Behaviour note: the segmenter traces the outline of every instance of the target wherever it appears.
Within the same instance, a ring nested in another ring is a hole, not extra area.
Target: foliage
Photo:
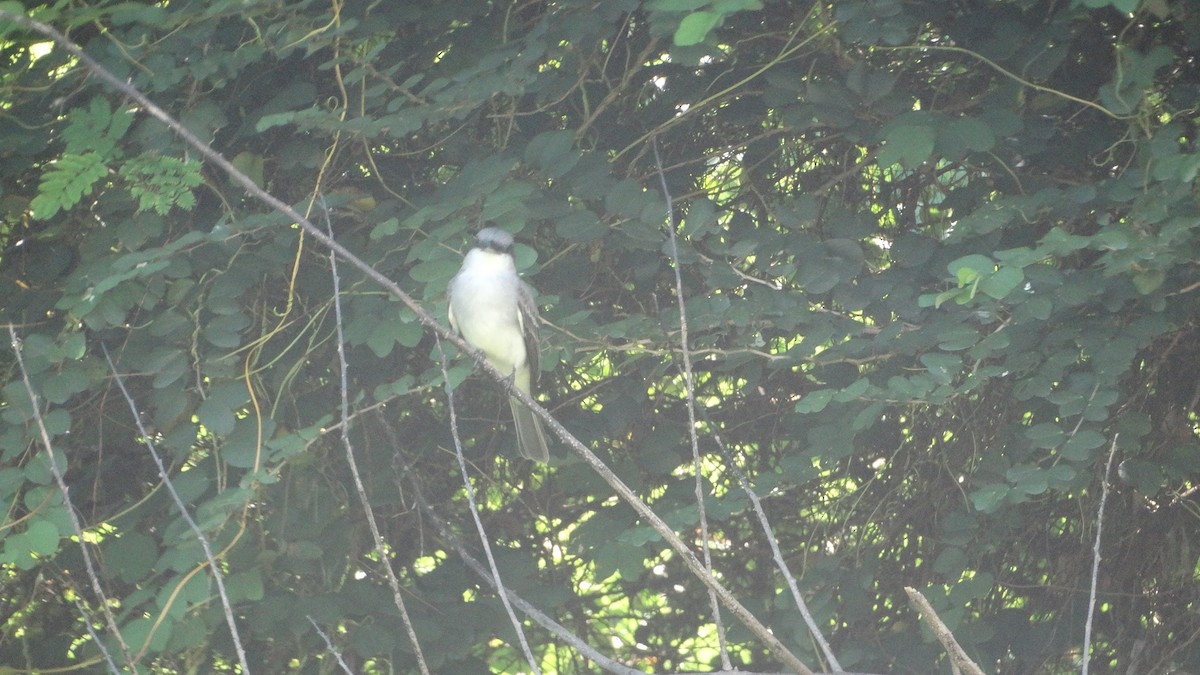
[[[326,204],[335,238],[444,317],[443,291],[472,232],[485,222],[516,232],[518,265],[541,294],[545,404],[698,550],[700,546],[675,288],[652,138],[657,142],[674,207],[700,425],[706,514],[716,575],[808,665],[822,663],[729,463],[748,474],[804,595],[844,668],[865,672],[950,672],[944,656],[905,601],[903,586],[922,588],[969,654],[990,673],[1074,672],[1082,645],[1100,488],[1110,448],[1122,468],[1107,502],[1092,658],[1106,672],[1200,671],[1197,612],[1200,355],[1197,199],[1200,14],[1184,0],[1037,1],[840,0],[827,5],[735,0],[378,3],[260,2],[25,2],[27,13],[66,32],[87,54],[149,96],[271,193],[322,220]],[[314,621],[356,672],[415,672],[415,659],[381,569],[337,432],[340,397],[333,287],[327,251],[190,151],[169,130],[40,36],[9,26],[0,46],[0,321],[14,323],[33,388],[122,637],[145,672],[234,670],[235,650],[200,546],[170,500],[103,356],[111,351],[177,489],[214,545],[252,671],[329,672],[337,667]],[[646,672],[719,669],[717,640],[704,588],[593,471],[560,447],[550,469],[515,460],[503,393],[461,357],[451,362],[458,421],[490,540],[506,585],[604,653]],[[478,549],[453,453],[438,344],[414,316],[361,274],[339,265],[355,455],[426,659],[434,672],[520,672],[526,667],[497,596],[463,564],[425,507]],[[22,669],[103,668],[92,629],[118,661],[13,355],[5,350],[0,407],[0,498],[3,502],[0,665]],[[593,672],[576,650],[529,623],[530,641],[546,672]],[[780,665],[744,627],[725,616],[733,665],[765,672]]]

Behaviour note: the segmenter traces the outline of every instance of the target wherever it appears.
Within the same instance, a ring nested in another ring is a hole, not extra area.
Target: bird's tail
[[[549,459],[548,446],[540,420],[535,414],[518,399],[510,396],[509,401],[513,416],[519,451],[522,456],[543,463],[547,463]]]

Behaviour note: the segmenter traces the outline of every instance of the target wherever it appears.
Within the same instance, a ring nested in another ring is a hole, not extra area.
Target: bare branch
[[[100,651],[105,660],[110,672],[114,675],[119,675],[120,672],[107,649],[96,633],[91,624],[91,619],[81,601],[76,596],[73,601],[83,620],[84,625],[89,635]]]
[[[429,675],[429,670],[404,602],[399,581],[392,567],[386,544],[380,532],[354,457],[352,445],[349,438],[349,415],[347,365],[344,347],[343,319],[340,300],[340,281],[337,269],[336,255],[331,252],[330,256],[339,367],[340,415],[341,419],[340,434],[357,495],[363,508],[376,550],[383,565],[387,579],[393,595],[393,600],[399,612],[409,640],[413,646],[418,665],[423,675]],[[322,204],[331,239],[332,232],[328,218],[328,210],[322,197]]]
[[[292,207],[258,187],[252,180],[134,87],[118,79],[58,31],[45,24],[0,8],[0,17],[34,30],[48,37],[90,69],[99,78],[139,103],[147,113],[159,120],[255,198],[286,216],[314,238],[402,302],[413,311],[422,325],[472,356],[480,370],[485,372],[547,423],[548,427],[610,485],[619,497],[628,503],[669,545],[698,579],[716,593],[717,598],[781,661],[799,675],[811,675],[811,671],[726,588],[707,571],[681,538],[665,522],[589,449],[528,394],[516,388],[508,376],[491,365],[482,354],[441,324],[397,284],[330,237]]]
[[[306,615],[306,617],[313,626],[316,631],[325,643],[329,652],[332,653],[343,672],[347,673],[347,675],[353,675],[353,672],[333,645],[331,640],[315,621],[311,615]]]
[[[121,634],[109,606],[106,595],[103,590],[84,536],[80,520],[69,497],[69,491],[62,470],[55,457],[51,440],[39,407],[39,398],[32,386],[24,362],[20,341],[11,322],[8,326],[10,345],[13,349],[25,389],[30,399],[33,414],[48,460],[48,464],[61,493],[76,537],[79,543],[87,574],[93,591],[104,615],[107,627],[118,643],[127,665],[132,667],[134,663],[128,647]],[[103,645],[97,640],[97,644],[103,649]]]
[[[1090,660],[1091,637],[1093,625],[1094,613],[1097,598],[1098,576],[1101,557],[1101,547],[1104,512],[1108,495],[1109,478],[1117,447],[1119,434],[1114,434],[1101,485],[1101,496],[1098,509],[1096,532],[1093,548],[1093,559],[1087,617],[1085,625],[1081,671],[1082,675],[1088,675]]]
[[[971,675],[985,675],[983,670],[971,660],[959,644],[949,629],[937,615],[932,606],[920,592],[911,587],[903,587],[906,593],[916,609],[922,613],[922,619],[933,632],[947,653],[951,661],[952,667],[959,669]]]
[[[689,348],[689,334],[679,257],[672,198],[665,178],[656,136],[652,140],[654,159],[666,203],[667,231],[675,284],[675,292],[680,322],[680,344],[689,424],[688,429],[692,452],[695,477],[695,494],[701,531],[700,535],[704,566],[708,576],[713,574],[702,467],[697,430],[694,385],[694,376]],[[715,592],[709,587],[708,593],[712,616],[716,627],[721,661],[726,670],[732,669],[726,642],[726,633]]]
[[[749,498],[770,546],[776,566],[784,577],[795,602],[810,632],[833,671],[840,673],[842,669],[830,645],[818,626],[799,590],[797,581],[791,572],[784,559],[776,537],[764,511],[760,499],[753,489],[744,473],[736,464],[707,413],[701,409],[710,428],[710,433],[724,457],[726,467],[732,471],[743,490]]]
[[[491,577],[489,581],[497,591],[516,633],[527,662],[536,675],[540,675],[541,671],[529,646],[522,624],[516,616],[503,583],[491,549],[490,543],[476,504],[473,487],[470,481],[457,425],[457,417],[448,370],[447,358],[439,340],[438,348],[442,373],[445,385],[452,437],[469,507],[487,559]]]
[[[127,389],[105,344],[101,341],[101,348],[112,373],[114,380],[130,409],[142,441],[148,450],[156,466],[159,475],[184,520],[201,545],[209,568],[217,587],[225,617],[243,673],[250,673],[245,653],[224,582],[224,578],[212,549],[210,542],[190,513],[185,503],[177,492],[162,460],[145,428],[136,403]]]

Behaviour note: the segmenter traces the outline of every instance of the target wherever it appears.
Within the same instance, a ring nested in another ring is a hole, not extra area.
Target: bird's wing
[[[447,306],[447,314],[450,325],[454,332],[461,333],[458,327],[453,310],[452,296],[454,287],[458,277],[456,275],[448,284],[446,288],[445,295]]]
[[[524,339],[526,351],[526,360],[529,366],[531,374],[531,385],[535,390],[540,372],[540,349],[539,332],[540,316],[530,288],[527,284],[521,282],[518,295],[518,322]]]

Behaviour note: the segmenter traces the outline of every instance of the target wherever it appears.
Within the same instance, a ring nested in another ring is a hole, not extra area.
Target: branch
[[[73,601],[83,620],[84,625],[89,635],[97,646],[106,662],[110,672],[114,675],[120,675],[120,672],[107,649],[91,625],[92,621],[81,601],[76,596]]]
[[[445,385],[450,421],[450,429],[469,507],[487,559],[491,577],[489,581],[497,591],[512,624],[527,662],[536,675],[542,675],[530,648],[522,625],[516,616],[501,578],[486,531],[482,522],[475,499],[473,486],[470,481],[460,438],[458,432],[456,409],[454,405],[453,390],[448,372],[447,357],[438,340],[438,348],[442,373]]]
[[[339,370],[340,414],[341,419],[340,434],[358,497],[363,508],[376,550],[384,567],[386,576],[393,595],[393,600],[399,612],[422,675],[429,675],[429,670],[403,599],[399,581],[392,567],[385,542],[378,527],[357,466],[349,436],[349,417],[347,363],[344,347],[343,320],[340,299],[340,280],[337,270],[336,256],[331,253],[330,260],[333,289]],[[322,205],[331,237],[332,231],[328,218],[328,211],[322,196]]]
[[[244,649],[226,590],[223,577],[208,539],[192,516],[183,500],[176,490],[163,462],[142,422],[142,417],[138,410],[136,403],[127,389],[105,345],[102,341],[101,348],[112,373],[115,382],[129,407],[139,433],[155,464],[159,475],[186,524],[200,543],[217,588],[226,620],[243,673],[250,673]]]
[[[946,651],[951,661],[952,667],[963,670],[969,675],[985,675],[983,670],[971,660],[959,644],[949,629],[941,620],[925,597],[913,587],[903,587],[913,605],[923,614],[922,618],[941,643]]]
[[[743,490],[751,500],[752,506],[769,543],[776,566],[784,577],[794,600],[811,634],[834,672],[841,673],[842,669],[830,645],[818,626],[799,590],[797,582],[784,559],[776,537],[764,511],[760,499],[751,486],[746,476],[737,465],[722,440],[713,422],[702,408],[704,416],[714,440],[725,459],[725,464],[734,474]]]
[[[667,227],[680,323],[680,342],[689,425],[688,426],[695,476],[695,497],[697,502],[702,552],[705,570],[711,576],[713,572],[709,538],[709,530],[706,513],[702,466],[700,455],[695,410],[694,374],[689,349],[689,333],[675,226],[672,197],[667,184],[655,135],[652,140],[653,153],[666,204]],[[726,633],[716,595],[710,587],[708,593],[712,615],[715,623],[722,666],[727,670],[732,669],[726,642]]]
[[[501,593],[532,620],[576,649],[607,672],[623,675],[642,675],[641,671],[623,665],[602,654],[579,637],[547,615],[539,610],[510,589],[503,588]],[[478,576],[495,589],[495,580],[483,564],[470,555],[465,546],[449,529],[445,522],[438,516],[424,498],[420,485],[416,481],[412,481],[417,504],[434,524],[442,538],[454,549],[459,556]]]
[[[1097,597],[1098,575],[1101,556],[1101,546],[1103,522],[1103,518],[1108,492],[1109,478],[1118,442],[1119,434],[1114,434],[1101,486],[1102,491],[1097,516],[1097,526],[1093,549],[1093,560],[1087,616],[1085,626],[1081,671],[1082,675],[1088,675],[1089,669],[1091,642],[1094,613]]]
[[[33,388],[26,369],[21,349],[21,344],[13,325],[9,323],[10,344],[13,350],[26,392],[30,398],[32,410],[48,460],[48,465],[62,495],[74,533],[78,540],[89,581],[103,612],[108,630],[115,637],[128,666],[132,667],[134,662],[109,606],[108,600],[101,585],[85,540],[81,523],[69,497],[69,491],[62,470],[55,457],[49,433],[39,409],[38,396]],[[98,645],[107,658],[107,652],[97,640]],[[85,624],[88,618],[84,613]]]
[[[328,636],[315,621],[311,615],[306,615],[306,617],[319,635],[325,643],[329,652],[333,654],[342,671],[349,675],[354,675],[352,671],[341,655],[336,649]]]
[[[709,574],[697,558],[675,532],[590,450],[527,393],[516,388],[511,380],[488,362],[481,353],[442,325],[397,284],[327,235],[292,207],[258,187],[253,181],[134,87],[118,79],[54,28],[24,16],[0,8],[0,19],[6,19],[45,35],[85,65],[100,79],[140,104],[147,113],[161,121],[189,145],[223,171],[254,198],[288,217],[316,240],[374,281],[412,310],[423,326],[472,356],[477,366],[545,421],[555,434],[609,484],[620,498],[627,502],[679,555],[689,570],[703,583],[715,592],[718,598],[780,661],[800,675],[811,675],[811,671],[727,589]]]

